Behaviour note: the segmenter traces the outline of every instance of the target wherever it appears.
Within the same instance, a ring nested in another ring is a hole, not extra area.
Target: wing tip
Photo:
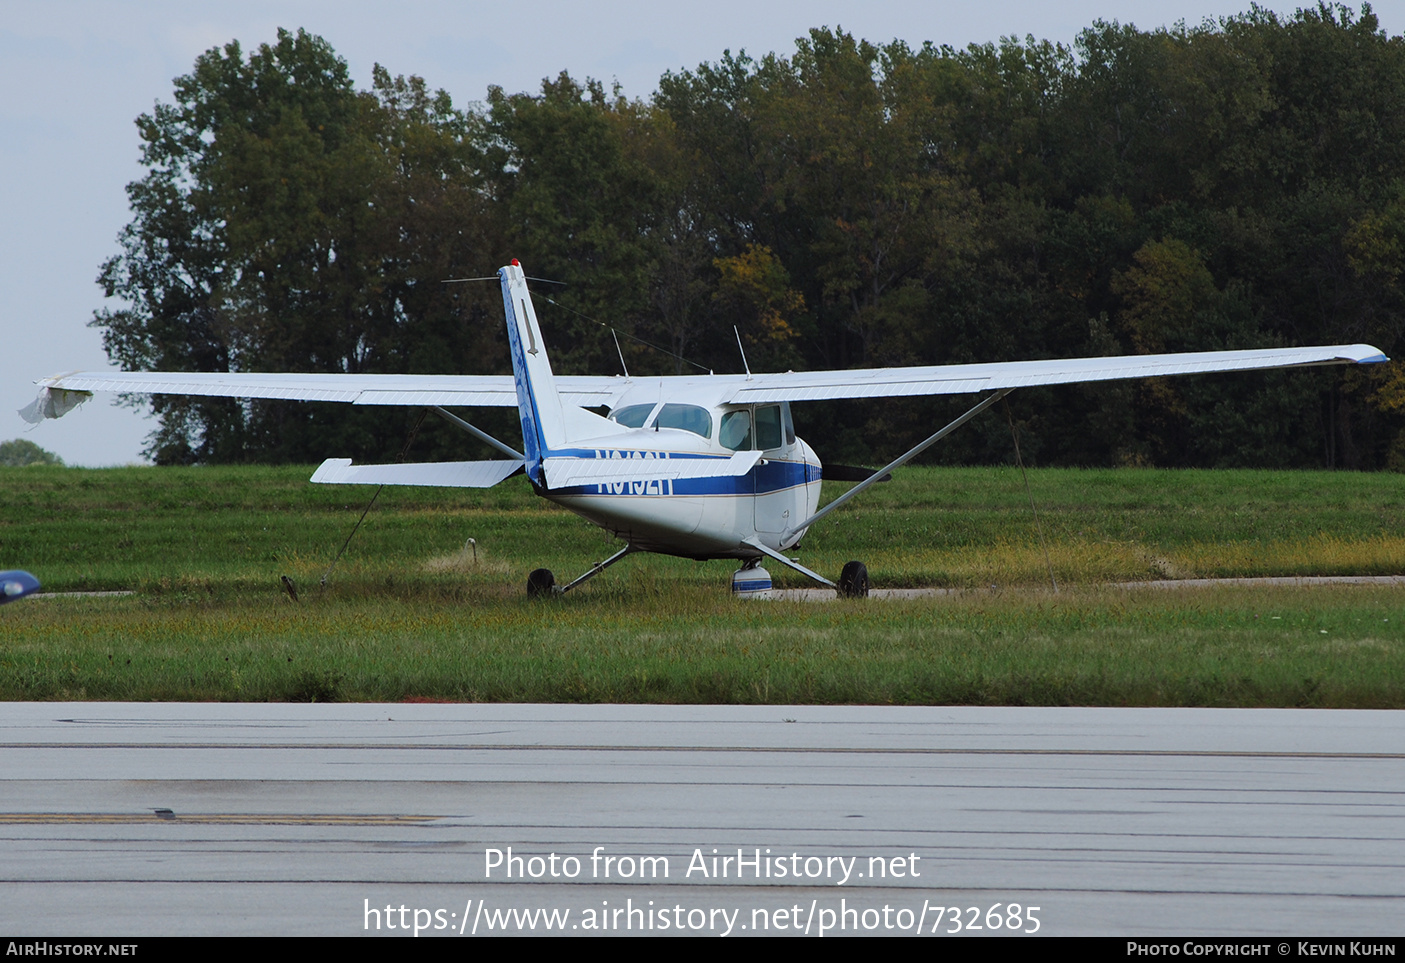
[[[328,484],[335,484],[345,470],[351,466],[353,461],[351,458],[327,458],[316,470],[309,480],[311,483]]]

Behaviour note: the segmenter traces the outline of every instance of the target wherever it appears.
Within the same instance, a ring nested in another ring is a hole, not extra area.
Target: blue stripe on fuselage
[[[636,459],[711,459],[722,461],[729,457],[707,453],[648,449],[610,448],[565,448],[550,450],[547,454],[553,457],[575,457],[585,459]]]
[[[811,480],[811,471],[818,478],[818,469],[803,462],[797,462],[777,460],[769,460],[758,464],[753,470],[754,478],[754,490],[756,494],[765,494],[802,485]]]
[[[772,460],[763,465],[758,465],[745,475],[723,475],[701,478],[674,479],[663,484],[641,485],[626,479],[596,483],[553,490],[552,495],[597,495],[601,494],[651,496],[663,494],[677,496],[760,495],[802,486],[819,478],[819,468],[802,462]]]

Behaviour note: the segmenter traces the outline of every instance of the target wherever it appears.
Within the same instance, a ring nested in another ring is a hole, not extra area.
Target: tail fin
[[[533,483],[545,487],[541,466],[544,457],[567,446],[573,440],[588,438],[609,432],[614,426],[606,420],[573,405],[563,404],[558,393],[538,322],[520,263],[516,259],[499,270],[504,301],[506,321],[523,434],[526,472]]]

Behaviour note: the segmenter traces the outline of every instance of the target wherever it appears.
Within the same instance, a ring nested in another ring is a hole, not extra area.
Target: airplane
[[[0,604],[5,604],[19,599],[39,591],[41,586],[37,578],[28,572],[21,570],[0,571]]]
[[[1173,375],[1388,361],[1379,349],[1365,344],[974,364],[795,372],[653,377],[555,375],[522,268],[516,259],[499,271],[512,364],[512,376],[153,372],[76,372],[40,380],[40,396],[19,413],[32,424],[61,416],[99,391],[296,400],[427,407],[506,456],[498,460],[357,466],[348,458],[327,458],[311,477],[313,483],[488,488],[522,471],[538,494],[600,526],[624,542],[624,547],[562,587],[544,567],[529,574],[529,597],[572,591],[630,554],[648,552],[697,559],[740,560],[731,587],[741,597],[767,597],[773,585],[764,560],[789,567],[849,598],[869,593],[869,576],[862,561],[848,562],[835,582],[788,556],[816,523],[1020,387]],[[813,449],[796,435],[789,405],[804,401],[986,393],[973,407],[879,470],[846,469],[840,477],[859,484],[821,508],[821,482],[827,475]],[[445,409],[449,407],[517,407],[524,448],[520,452]]]

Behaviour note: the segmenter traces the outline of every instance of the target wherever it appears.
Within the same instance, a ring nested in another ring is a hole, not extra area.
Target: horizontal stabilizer
[[[351,459],[326,459],[310,479],[313,483],[336,484],[362,484],[478,488],[492,487],[523,468],[522,460],[503,460],[468,462],[449,462],[354,466]]]
[[[599,458],[547,457],[544,461],[548,489],[556,489],[621,482],[689,479],[740,476],[750,471],[762,457],[760,451],[743,451],[726,458]]]

